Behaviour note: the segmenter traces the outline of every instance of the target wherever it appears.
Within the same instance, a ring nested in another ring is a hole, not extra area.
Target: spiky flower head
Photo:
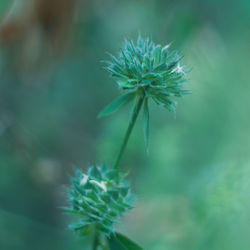
[[[118,223],[124,212],[132,209],[133,196],[131,194],[129,185],[124,179],[125,175],[120,173],[116,170],[110,170],[105,167],[107,166],[92,166],[86,175],[79,170],[76,171],[76,177],[72,179],[72,186],[68,192],[70,207],[63,209],[68,213],[77,215],[79,218],[78,222],[69,227],[83,235],[88,233],[94,228],[108,236],[109,235],[114,232],[114,224]]]
[[[106,61],[107,65],[106,69],[110,72],[112,76],[116,78],[118,84],[123,90],[127,90],[131,92],[137,92],[138,88],[144,90],[146,97],[150,97],[158,104],[166,108],[171,112],[175,112],[177,102],[173,101],[173,97],[181,97],[189,92],[183,88],[183,83],[187,81],[185,76],[186,72],[180,62],[182,58],[176,51],[170,51],[169,45],[165,46],[155,44],[155,43],[148,38],[143,39],[140,35],[136,44],[132,40],[126,41],[124,46],[117,57],[110,55],[112,61]]]

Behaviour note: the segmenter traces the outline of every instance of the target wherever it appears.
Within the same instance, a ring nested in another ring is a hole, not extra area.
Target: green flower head
[[[146,97],[150,97],[158,104],[166,108],[170,111],[175,112],[177,102],[173,101],[173,97],[180,97],[190,92],[183,88],[183,83],[187,81],[185,76],[187,72],[180,64],[182,57],[175,51],[170,52],[169,45],[165,46],[157,45],[148,38],[143,39],[140,35],[136,44],[132,40],[126,41],[124,46],[117,57],[110,55],[112,61],[108,61],[106,69],[110,72],[112,77],[115,77],[120,88],[133,92],[137,92],[138,89],[142,89]]]
[[[79,218],[78,222],[69,227],[83,235],[91,231],[94,228],[107,235],[109,235],[114,232],[114,224],[118,223],[124,212],[132,209],[133,196],[131,194],[129,185],[124,180],[125,175],[115,170],[109,170],[104,166],[100,167],[98,166],[92,166],[86,175],[79,170],[76,171],[76,177],[72,179],[72,186],[68,192],[70,207],[63,209],[68,213],[77,215]]]

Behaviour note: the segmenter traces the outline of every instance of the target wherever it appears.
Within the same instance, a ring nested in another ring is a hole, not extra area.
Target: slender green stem
[[[99,233],[97,229],[95,229],[94,237],[93,242],[92,250],[97,250],[99,245]]]
[[[114,167],[114,169],[118,169],[119,165],[125,150],[130,136],[136,121],[142,106],[145,96],[145,94],[143,90],[138,90],[137,95],[137,97],[135,105],[133,111],[128,127],[122,144],[116,161]]]

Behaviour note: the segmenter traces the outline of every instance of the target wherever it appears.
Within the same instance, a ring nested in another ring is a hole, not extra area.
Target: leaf
[[[102,179],[102,175],[98,168],[95,166],[94,166],[90,168],[88,172],[88,175],[97,179],[97,180],[101,180]]]
[[[114,63],[120,67],[121,69],[122,66],[118,59],[114,56],[112,54],[108,53],[108,54],[114,62]]]
[[[125,236],[119,233],[114,233],[116,234],[112,234],[111,236],[108,240],[110,248],[110,250],[143,250],[139,245],[131,240]]]
[[[143,128],[144,132],[144,135],[146,147],[147,152],[148,152],[149,138],[149,113],[148,102],[148,98],[146,98],[144,104],[144,130]]]
[[[73,224],[69,225],[69,228],[72,230],[77,230],[75,231],[80,230],[81,230],[89,226],[90,224],[91,226],[91,222],[85,221],[81,221],[81,222],[77,224]]]
[[[122,244],[116,237],[112,235],[109,239],[108,237],[108,242],[110,249],[111,250],[119,250],[117,249],[122,250],[128,250],[125,246],[124,248],[124,244],[123,246]]]
[[[157,45],[154,50],[154,57],[155,65],[159,65],[159,64],[161,60],[161,56],[162,46],[161,45]]]
[[[104,69],[106,69],[109,73],[110,71],[111,75],[115,77],[124,79],[125,78],[126,80],[127,76],[115,71],[116,70],[110,67],[104,67]]]
[[[126,246],[128,250],[143,250],[143,248],[141,247],[136,243],[130,239],[123,235],[119,233],[116,233],[116,236],[119,241],[125,246]]]
[[[75,210],[67,207],[60,207],[64,212],[70,214],[83,216],[83,213],[80,211]]]
[[[126,105],[134,98],[135,94],[134,92],[130,92],[118,98],[111,103],[107,106],[99,113],[98,118],[112,114],[119,110],[122,107]]]
[[[173,100],[169,98],[162,96],[158,95],[158,96],[153,98],[153,99],[156,103],[157,104],[161,106],[162,106],[167,109],[171,112],[175,114],[174,115],[176,114],[176,107],[177,103]]]
[[[85,221],[81,221],[80,223],[76,224],[69,225],[69,229],[74,231],[78,233],[82,236],[86,236],[90,234],[92,232],[93,228],[93,224],[91,222]]]

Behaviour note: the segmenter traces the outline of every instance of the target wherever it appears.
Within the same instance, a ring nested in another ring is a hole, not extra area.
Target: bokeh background
[[[89,164],[105,162],[108,166],[112,164],[127,125],[129,110],[125,110],[113,116],[100,120],[96,119],[97,113],[120,93],[118,87],[103,69],[102,60],[107,58],[106,52],[116,53],[126,38],[136,38],[138,33],[151,36],[155,42],[164,44],[173,42],[172,47],[179,50],[184,56],[183,62],[192,68],[188,87],[193,93],[180,100],[176,117],[151,103],[150,112],[150,148],[148,156],[145,150],[142,131],[142,119],[139,119],[122,162],[122,170],[132,169],[130,176],[134,192],[137,196],[136,208],[124,218],[118,229],[138,242],[147,250],[248,250],[250,245],[250,147],[249,86],[250,30],[250,2],[246,0],[231,1],[221,0],[143,0],[83,0],[68,6],[67,0],[44,1],[42,12],[33,8],[34,0],[19,0],[17,5],[13,7],[13,0],[0,0],[1,23],[0,28],[0,244],[1,250],[88,249],[89,238],[82,240],[66,229],[71,219],[62,213],[59,207],[65,204],[64,185],[69,185],[69,176],[73,175],[75,168],[87,169]]]

